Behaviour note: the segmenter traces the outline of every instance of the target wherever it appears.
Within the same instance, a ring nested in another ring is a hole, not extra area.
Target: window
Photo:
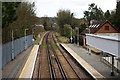
[[[105,30],[109,30],[109,26],[105,26]]]

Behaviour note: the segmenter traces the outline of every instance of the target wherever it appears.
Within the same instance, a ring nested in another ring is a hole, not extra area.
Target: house
[[[105,33],[120,33],[120,31],[115,27],[108,21],[100,22],[96,21],[92,21],[91,25],[87,28],[80,34],[83,38],[82,41],[83,39],[83,45],[86,46],[86,36],[85,38],[86,34],[96,34],[100,33],[98,34]]]
[[[119,33],[120,31],[118,31],[118,29],[112,25],[109,21],[105,21],[105,22],[98,22],[98,21],[94,21],[94,22],[92,22],[92,24],[87,28],[81,34],[87,34],[90,33],[90,34],[95,34],[95,33]],[[90,30],[89,30],[90,29]],[[90,32],[89,31],[90,31]]]

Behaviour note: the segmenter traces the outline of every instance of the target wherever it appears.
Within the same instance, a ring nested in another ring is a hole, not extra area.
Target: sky
[[[78,18],[82,18],[84,17],[84,13],[82,13],[86,10],[88,10],[88,5],[92,3],[94,3],[99,7],[105,12],[107,10],[114,10],[116,7],[116,0],[32,0],[35,1],[35,6],[36,12],[35,12],[38,17],[42,17],[46,16],[51,17],[55,17],[57,12],[61,9],[66,9],[64,10],[68,9],[72,12],[70,13],[74,13],[75,17]]]

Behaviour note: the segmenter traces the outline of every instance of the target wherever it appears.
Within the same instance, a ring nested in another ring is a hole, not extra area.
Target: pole
[[[72,44],[72,38],[73,40],[72,35],[72,28],[70,28],[71,30],[71,38],[70,39]]]
[[[90,33],[90,25],[89,27],[89,35]]]
[[[12,57],[11,55],[13,61],[14,57],[14,43],[13,45],[14,38],[14,34],[13,33],[14,33],[12,29]]]
[[[74,45],[75,43],[75,35],[74,37]]]
[[[78,36],[77,27],[75,27],[76,37],[76,46],[78,42]]]
[[[91,54],[91,50],[89,46],[88,49],[89,49],[88,52],[90,56]],[[89,29],[89,35],[90,33],[90,28],[91,24],[90,22]]]
[[[78,30],[77,42],[77,43],[79,47],[79,28],[77,28]]]
[[[26,48],[26,28],[25,30],[25,50]]]
[[[32,35],[34,35],[34,28],[35,30],[34,24],[32,30]]]
[[[114,56],[112,54],[112,63],[111,72],[111,76],[114,76]]]
[[[71,30],[71,44],[72,42],[72,28]]]
[[[29,29],[25,29],[25,50],[27,47],[27,43],[26,42],[27,40],[26,35],[26,31]]]

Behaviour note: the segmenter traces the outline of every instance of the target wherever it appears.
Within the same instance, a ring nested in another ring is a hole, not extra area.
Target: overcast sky
[[[116,0],[35,0],[36,9],[36,13],[38,17],[42,17],[46,15],[49,17],[53,17],[56,16],[56,12],[57,13],[59,9],[68,9],[72,12],[74,13],[76,18],[82,18],[84,16],[83,13],[85,10],[88,10],[88,4],[95,3],[99,7],[105,12],[107,10],[112,10],[116,8]]]

